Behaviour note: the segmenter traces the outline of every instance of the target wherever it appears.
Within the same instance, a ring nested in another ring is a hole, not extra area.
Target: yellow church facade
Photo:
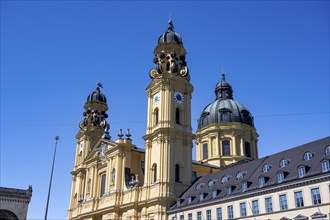
[[[105,95],[100,91],[101,84],[89,95],[85,106],[84,119],[80,124],[80,130],[76,136],[77,142],[75,164],[72,173],[72,186],[68,219],[168,219],[167,210],[190,185],[195,178],[220,170],[219,164],[206,163],[202,160],[198,161],[192,161],[192,142],[196,136],[192,133],[191,118],[191,98],[194,89],[190,82],[189,71],[185,60],[186,52],[179,34],[174,31],[173,24],[170,20],[168,30],[159,37],[157,46],[154,52],[154,57],[155,68],[151,70],[149,74],[151,81],[146,90],[148,97],[147,103],[148,115],[144,149],[137,148],[132,142],[129,131],[120,132],[117,140],[113,140],[109,134],[110,125],[106,121],[108,108]]]

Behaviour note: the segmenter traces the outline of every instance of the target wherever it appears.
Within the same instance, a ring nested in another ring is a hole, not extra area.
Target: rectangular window
[[[212,210],[206,210],[206,219],[208,220],[212,220],[211,211]]]
[[[247,215],[246,210],[246,203],[244,202],[242,203],[240,203],[240,215],[241,217],[245,217]]]
[[[188,220],[192,220],[192,213],[188,213]]]
[[[319,188],[314,188],[310,190],[312,191],[311,192],[313,205],[320,204],[321,204],[321,199],[320,192]]]
[[[245,156],[250,157],[251,157],[251,150],[250,143],[249,142],[245,142],[244,148],[245,154]]]
[[[272,204],[272,198],[270,197],[266,198],[265,199],[266,212],[268,213],[273,211]]]
[[[101,177],[101,181],[100,196],[102,197],[105,193],[106,179],[106,174],[103,174]]]
[[[287,195],[285,194],[281,195],[279,197],[280,206],[280,210],[286,210],[288,209],[287,200]]]
[[[203,159],[207,159],[208,157],[208,145],[209,144],[205,143],[202,145],[203,151]]]
[[[216,209],[217,215],[217,220],[222,220],[222,208],[220,207]]]
[[[296,208],[301,207],[305,206],[304,205],[303,197],[302,192],[303,191],[299,191],[294,193],[295,197],[295,200]]]
[[[141,169],[144,176],[145,173],[145,161],[141,161]]]
[[[258,200],[253,200],[252,203],[252,209],[253,215],[258,215],[259,213],[259,204]]]
[[[233,211],[233,207],[234,206],[230,205],[226,207],[228,208],[227,209],[228,219],[233,219],[234,217]]]
[[[201,216],[201,211],[198,211],[197,214],[197,220],[201,220],[202,219]]]
[[[180,215],[180,220],[184,220],[184,215]]]
[[[230,154],[230,141],[226,140],[222,141],[222,154],[225,156],[229,156]]]

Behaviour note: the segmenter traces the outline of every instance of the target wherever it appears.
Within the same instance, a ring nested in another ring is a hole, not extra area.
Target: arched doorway
[[[18,217],[12,212],[8,210],[5,210],[1,209],[0,212],[0,220],[18,220]]]

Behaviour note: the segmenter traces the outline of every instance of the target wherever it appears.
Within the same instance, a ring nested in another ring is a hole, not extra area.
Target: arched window
[[[176,164],[175,167],[175,182],[180,182],[180,168],[179,164]]]
[[[262,169],[263,172],[268,172],[270,170],[271,166],[269,164],[265,164]]]
[[[222,184],[226,183],[229,179],[228,176],[223,176],[221,180],[221,184]]]
[[[152,181],[153,179],[152,183],[155,183],[157,180],[157,165],[155,162],[152,167],[153,178]]]
[[[231,155],[230,154],[230,141],[226,140],[222,141],[222,155],[227,156]]]
[[[244,174],[244,172],[243,171],[239,171],[236,175],[236,180],[243,178]]]
[[[288,164],[288,160],[284,159],[283,158],[280,162],[280,167],[283,168],[287,166]]]
[[[180,117],[180,109],[178,108],[176,108],[175,113],[175,118],[176,124],[181,124]]]
[[[325,155],[330,155],[330,145],[326,147],[325,151]]]
[[[105,193],[106,179],[106,174],[102,174],[104,175],[101,175],[101,184],[100,193],[100,197],[102,197]]]
[[[207,159],[208,157],[208,145],[209,144],[205,143],[202,145],[203,151],[203,156],[202,154],[203,158],[203,159]]]
[[[155,125],[158,125],[159,119],[159,110],[157,107],[154,111],[154,113]]]
[[[312,159],[313,155],[311,152],[306,152],[304,155],[304,160],[307,161]]]
[[[251,150],[250,143],[249,142],[245,142],[244,146],[245,156],[247,157],[251,157]]]

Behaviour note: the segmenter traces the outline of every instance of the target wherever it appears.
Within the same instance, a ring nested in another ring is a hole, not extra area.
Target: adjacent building
[[[28,186],[30,187],[26,190],[21,189],[11,188],[0,187],[0,220],[23,220],[27,218],[28,206],[30,202],[32,195],[32,186]]]
[[[233,98],[233,87],[226,81],[224,72],[215,89],[215,100],[205,107],[200,117],[196,134],[192,133],[191,116],[191,100],[194,89],[190,81],[190,76],[186,58],[186,52],[180,35],[174,31],[174,24],[170,20],[168,28],[158,39],[158,43],[154,51],[154,68],[149,72],[150,82],[146,90],[147,95],[146,106],[148,111],[144,148],[137,148],[131,140],[130,130],[125,131],[119,130],[116,139],[110,136],[110,126],[106,119],[108,107],[106,97],[101,91],[101,84],[88,96],[84,108],[83,119],[79,125],[80,129],[76,136],[77,141],[74,167],[72,173],[72,186],[68,219],[151,219],[217,219],[257,217],[264,219],[282,217],[292,218],[293,213],[304,210],[305,216],[329,216],[325,210],[329,202],[329,187],[326,182],[329,166],[329,155],[321,154],[329,144],[329,138],[315,142],[320,144],[308,144],[300,150],[280,154],[283,158],[274,155],[258,160],[258,135],[253,123],[253,116],[245,106]],[[320,202],[312,206],[307,200],[306,194],[311,192],[304,188],[311,186],[316,199],[320,196]],[[305,204],[296,207],[292,204],[292,198],[298,197],[301,190]],[[277,201],[279,195],[286,195],[287,209],[280,209]],[[300,160],[300,153],[305,150],[312,155],[310,160]],[[258,213],[251,214],[250,204],[258,200]],[[196,140],[196,161],[192,160],[193,140]],[[301,169],[305,167],[305,176],[298,176],[297,172]],[[287,160],[287,167],[278,167],[282,160]],[[276,178],[280,175],[284,177],[280,183]],[[320,165],[328,168],[321,171]],[[298,193],[292,195],[293,188]],[[267,212],[262,209],[266,204]],[[241,208],[242,215],[237,216]],[[319,210],[314,212],[316,206]]]
[[[175,204],[170,208],[168,212],[171,219],[195,219],[199,220],[204,219],[210,220],[231,219],[277,219],[282,220],[329,219],[330,207],[330,177],[329,173],[330,149],[330,138],[328,137],[275,154],[251,161],[247,160],[239,162],[233,165],[229,165],[221,171],[204,176],[195,181],[189,189],[180,196]]]

